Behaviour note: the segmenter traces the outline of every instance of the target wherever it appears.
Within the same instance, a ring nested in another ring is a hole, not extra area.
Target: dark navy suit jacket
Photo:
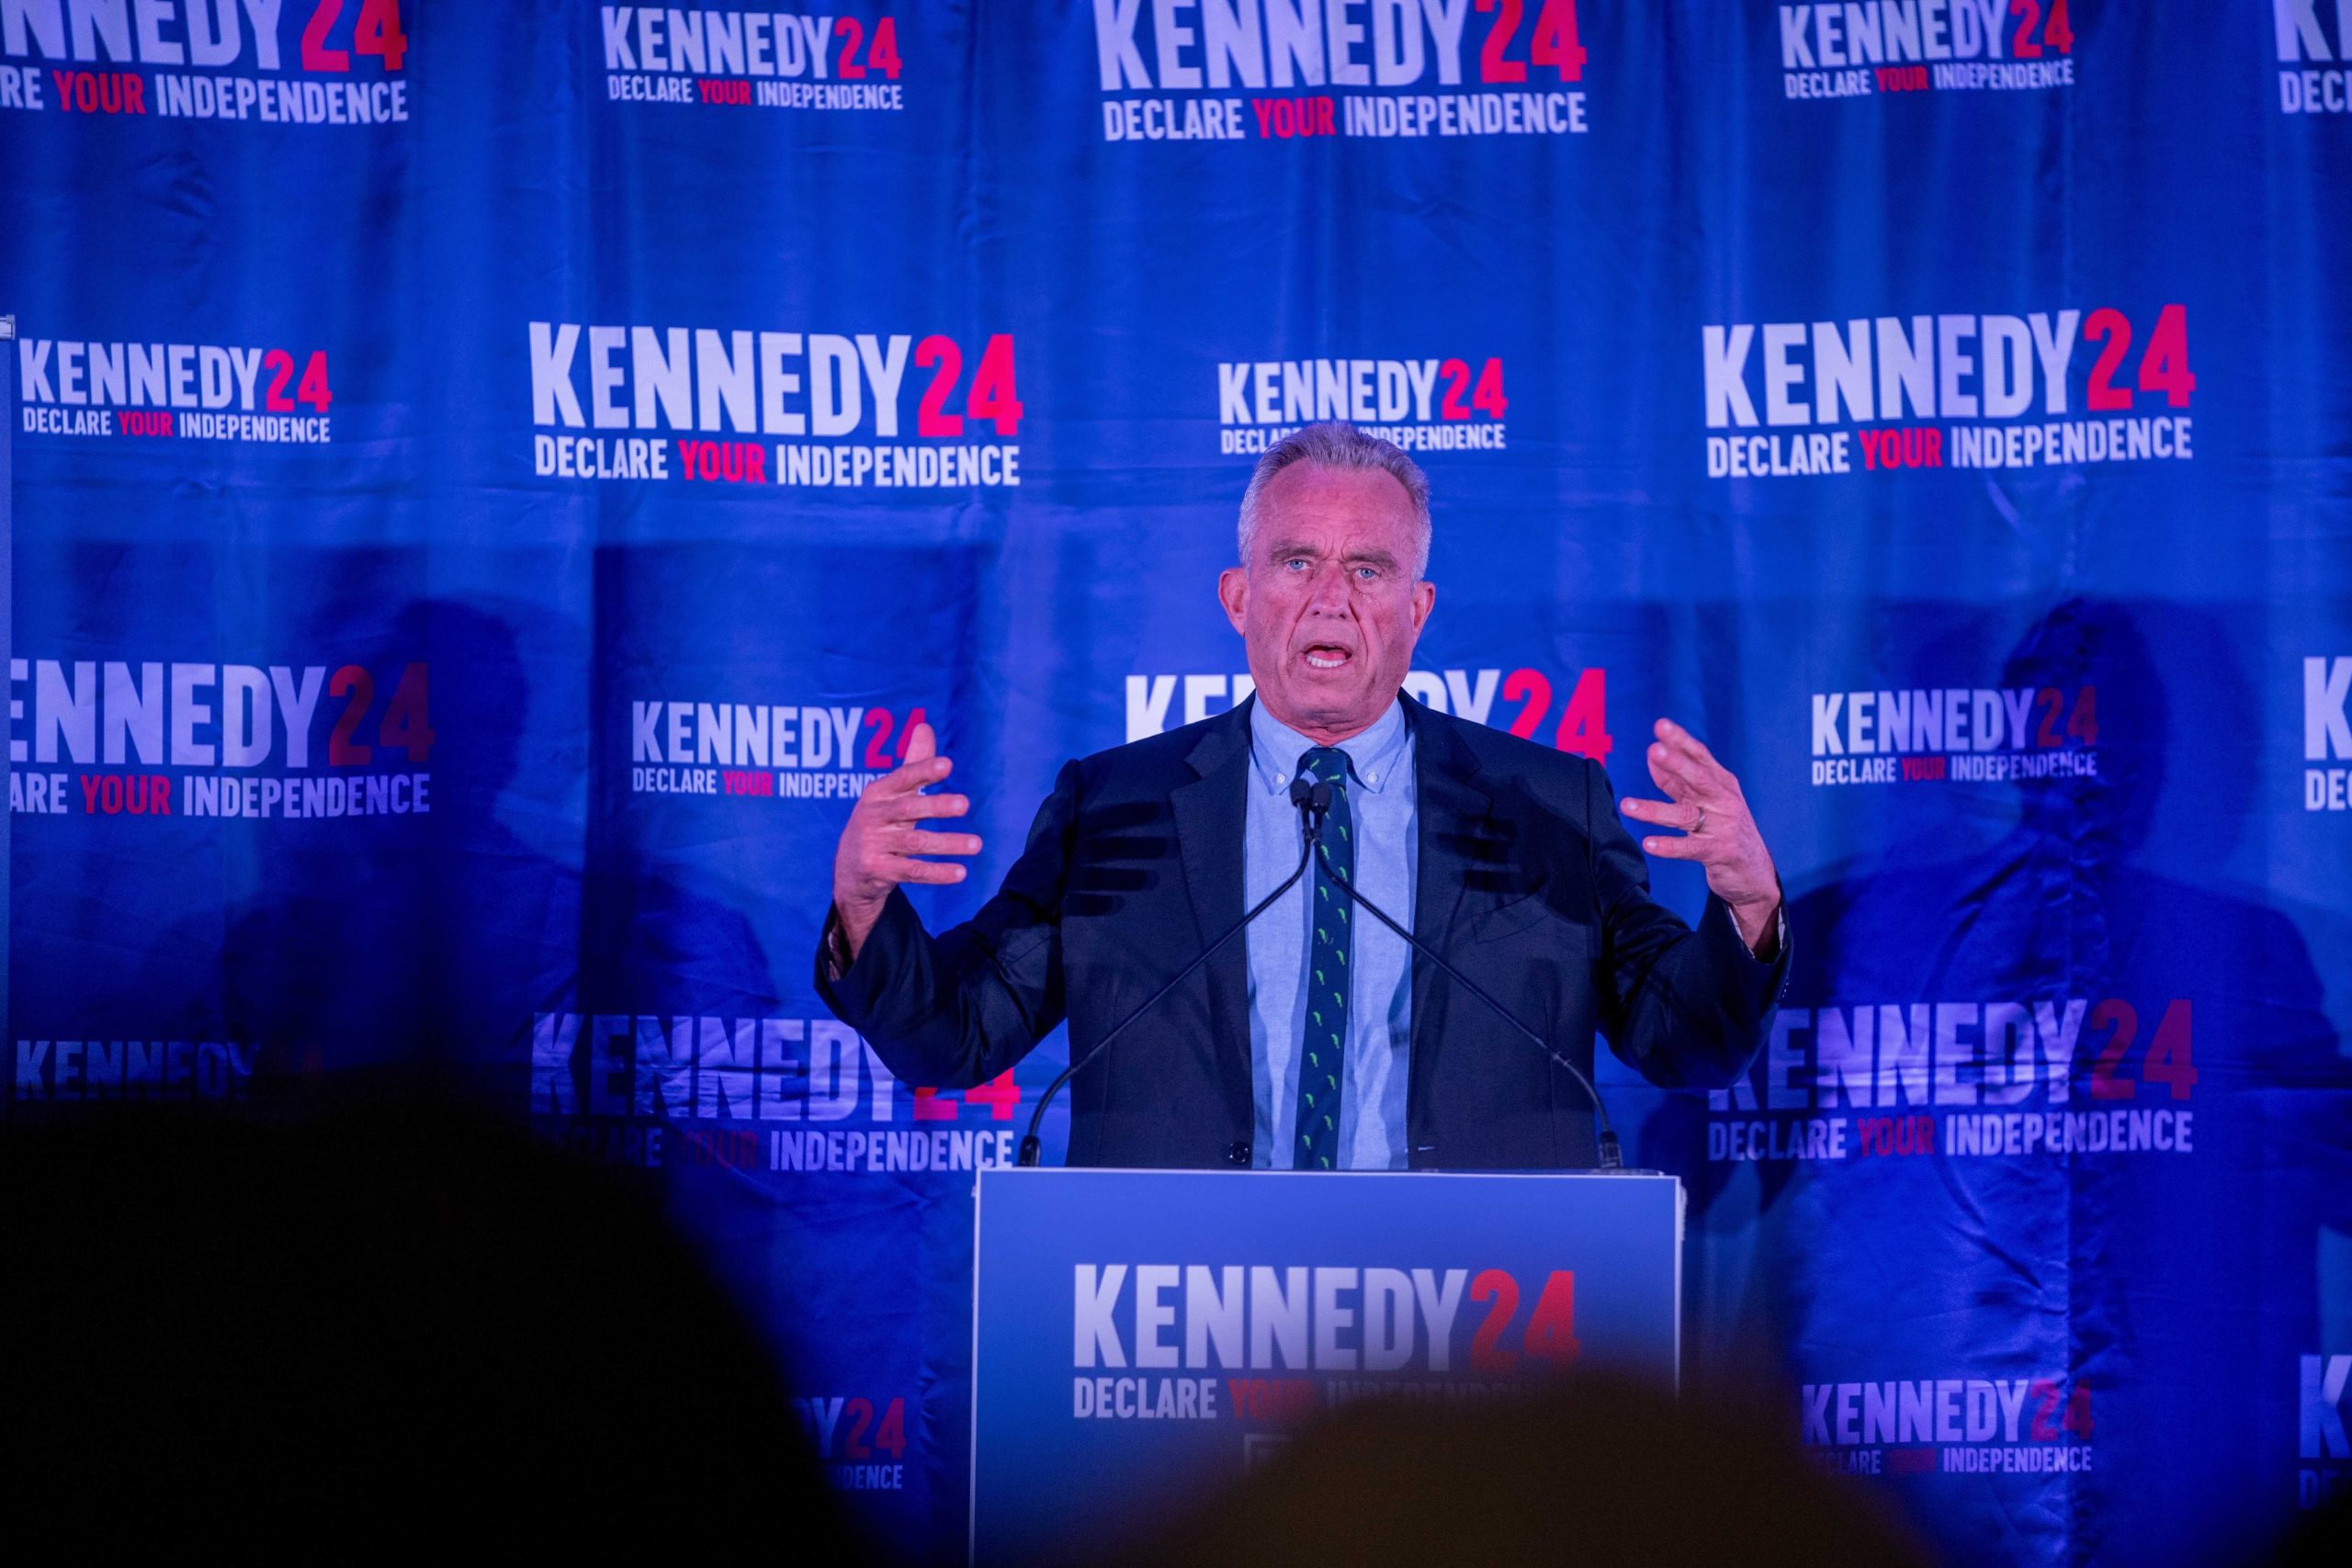
[[[960,1089],[1003,1073],[1066,1018],[1074,1060],[1242,914],[1245,802],[1250,740],[1247,704],[1210,719],[1066,764],[1001,888],[971,919],[934,938],[896,889],[853,964],[834,980],[820,951],[816,981],[826,1002],[902,1080]],[[1721,1086],[1744,1072],[1761,1043],[1788,971],[1787,943],[1770,965],[1750,956],[1724,907],[1712,897],[1695,931],[1649,896],[1645,860],[1620,821],[1608,777],[1597,763],[1436,712],[1407,697],[1418,772],[1418,874],[1412,929],[1589,1074],[1596,1030],[1648,1080],[1668,1086]],[[1249,1167],[1254,1124],[1245,939],[1236,939],[1071,1080],[1070,1164],[1133,1168]],[[1595,1162],[1595,1118],[1578,1083],[1431,964],[1414,958],[1407,1127],[1412,1169],[1577,1168]]]

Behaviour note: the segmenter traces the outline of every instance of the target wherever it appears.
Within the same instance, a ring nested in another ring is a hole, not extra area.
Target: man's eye
[[[1376,580],[1379,575],[1377,569],[1366,566],[1357,568],[1357,572],[1360,579],[1365,581]]]
[[[1283,563],[1285,569],[1296,569],[1303,568],[1307,564],[1303,558],[1290,558]]]

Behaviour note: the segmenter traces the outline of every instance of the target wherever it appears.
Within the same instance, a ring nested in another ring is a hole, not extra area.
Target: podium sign
[[[1670,1383],[1678,1373],[1681,1185],[1667,1175],[1213,1172],[990,1168],[979,1173],[976,1225],[972,1553],[982,1563],[1069,1555],[1125,1517],[1237,1472],[1274,1450],[1305,1416],[1348,1399],[1377,1394],[1455,1399],[1594,1363]]]

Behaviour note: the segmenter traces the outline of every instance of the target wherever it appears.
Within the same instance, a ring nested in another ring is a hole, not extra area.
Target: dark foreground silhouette
[[[225,1113],[164,1107],[0,1128],[0,1471],[21,1508],[8,1536],[54,1535],[86,1551],[216,1541],[341,1553],[383,1545],[494,1541],[547,1548],[739,1541],[786,1561],[861,1561],[774,1369],[747,1324],[647,1201],[503,1122],[424,1088],[340,1082],[298,1109]]]
[[[1365,1402],[1309,1427],[1238,1484],[1186,1510],[1155,1543],[1132,1554],[1134,1568],[1192,1563],[1337,1562],[1370,1568],[1449,1562],[1504,1565],[1592,1562],[1621,1564],[1911,1564],[1928,1562],[1924,1550],[1859,1489],[1808,1469],[1782,1424],[1617,1380],[1583,1375],[1527,1397],[1442,1407]]]

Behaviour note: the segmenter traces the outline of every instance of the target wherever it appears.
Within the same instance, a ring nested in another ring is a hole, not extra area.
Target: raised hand
[[[1628,797],[1620,802],[1623,815],[1637,821],[1681,830],[1682,837],[1648,836],[1641,840],[1644,851],[1658,857],[1696,861],[1705,868],[1710,889],[1724,901],[1750,951],[1762,954],[1775,932],[1781,893],[1773,862],[1751,815],[1737,780],[1697,739],[1673,721],[1662,718],[1655,725],[1656,740],[1647,750],[1646,760],[1653,781],[1670,798],[1666,801]]]
[[[963,882],[967,871],[963,864],[917,858],[933,855],[969,856],[981,852],[981,838],[970,833],[931,831],[921,825],[929,819],[964,816],[969,809],[968,797],[959,795],[927,795],[920,792],[947,778],[953,763],[936,753],[936,734],[927,722],[913,728],[901,766],[865,786],[847,820],[837,849],[832,897],[853,958],[878,919],[893,886],[904,883],[944,885]]]

